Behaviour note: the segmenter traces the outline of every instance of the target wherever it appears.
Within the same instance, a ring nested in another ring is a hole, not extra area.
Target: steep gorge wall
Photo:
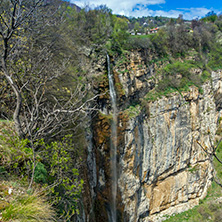
[[[201,95],[196,87],[191,87],[190,91],[182,94],[175,93],[168,97],[163,97],[153,102],[147,101],[136,115],[130,118],[125,109],[131,102],[135,103],[154,87],[156,83],[155,65],[146,66],[143,56],[138,52],[132,52],[125,63],[113,67],[117,91],[119,96],[118,132],[118,145],[117,149],[118,159],[118,174],[117,221],[160,221],[163,215],[184,211],[198,204],[199,200],[205,196],[212,179],[212,167],[209,161],[197,143],[197,140],[209,146],[209,134],[214,140],[218,120],[221,115],[222,75],[220,71],[212,73],[212,82],[208,81],[203,87],[203,91]],[[111,195],[110,156],[110,127],[112,119],[110,108],[107,96],[102,96],[99,101],[106,101],[99,114],[93,118],[91,145],[88,149],[88,159],[89,193],[94,201],[89,207],[85,221],[109,221],[109,214]],[[103,88],[107,86],[102,83]]]
[[[147,221],[148,217],[153,218],[155,222],[160,215],[168,214],[183,211],[197,204],[200,198],[205,196],[212,177],[212,169],[208,160],[201,149],[196,142],[196,139],[206,143],[208,140],[208,133],[209,129],[213,137],[216,130],[216,111],[214,99],[208,94],[211,86],[207,85],[204,88],[204,94],[200,97],[197,88],[192,88],[191,92],[187,96],[187,100],[179,95],[175,95],[169,98],[163,98],[148,104],[148,115],[141,114],[128,122],[125,135],[125,142],[120,160],[121,170],[119,176],[119,187],[122,194],[122,199],[125,206],[125,210],[130,216],[129,221]]]

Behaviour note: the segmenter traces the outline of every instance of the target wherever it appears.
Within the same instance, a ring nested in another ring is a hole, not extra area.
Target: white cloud
[[[89,5],[93,8],[100,5],[105,5],[111,9],[112,9],[113,13],[128,16],[138,17],[147,16],[161,16],[177,18],[179,14],[183,14],[183,18],[185,19],[189,19],[190,20],[195,18],[202,17],[208,13],[208,12],[213,10],[217,13],[219,13],[220,12],[214,9],[208,9],[203,7],[197,8],[180,8],[173,10],[166,11],[162,10],[153,10],[149,9],[149,5],[157,5],[161,6],[161,4],[165,4],[167,0],[105,0],[107,1],[101,0],[71,0],[71,2],[78,5],[78,6],[83,7],[87,5]]]
[[[200,18],[204,16],[209,12],[213,10],[212,9],[202,8],[186,8],[182,9],[182,8],[179,9],[166,11],[162,10],[150,10],[147,8],[142,8],[142,7],[138,9],[140,10],[133,10],[135,11],[131,12],[131,16],[137,17],[146,16],[162,16],[167,17],[178,18],[179,15],[182,14],[184,19],[191,20],[196,18]],[[216,12],[215,9],[214,11]]]
[[[101,0],[88,0],[90,1],[84,0],[71,0],[72,3],[76,4],[81,7],[84,7],[85,5],[89,5],[93,7],[95,7],[101,5],[105,5],[110,8],[112,9],[114,14],[123,14],[129,16],[130,16],[134,8],[141,5],[146,8],[147,6],[152,5],[164,4],[165,2],[165,0],[105,0],[107,1]]]
[[[215,11],[216,13],[216,10],[215,10],[211,8],[212,9],[202,8],[180,8],[182,9],[178,9],[180,10],[184,13],[181,14],[183,14],[185,19],[191,19],[200,18],[204,16],[209,12],[211,11]]]

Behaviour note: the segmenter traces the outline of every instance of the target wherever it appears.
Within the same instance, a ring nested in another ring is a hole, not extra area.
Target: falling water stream
[[[112,188],[112,192],[111,209],[111,222],[116,222],[117,220],[116,209],[116,205],[117,185],[117,165],[116,167],[117,161],[117,154],[116,156],[117,148],[117,113],[116,98],[116,94],[114,86],[113,76],[110,69],[110,59],[108,53],[107,55],[107,63],[108,71],[109,87],[111,102],[113,113],[113,120],[111,126],[111,167],[112,185],[111,183]]]

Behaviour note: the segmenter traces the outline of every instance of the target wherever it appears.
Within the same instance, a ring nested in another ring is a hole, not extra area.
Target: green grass
[[[154,33],[155,34],[143,35],[132,35],[129,37],[133,38],[144,39],[149,38],[154,35],[156,34]]]
[[[222,60],[222,49],[220,44],[216,45],[218,46],[214,46],[216,47],[212,50],[211,51],[209,54],[209,60],[208,65],[212,70],[217,71],[218,69],[222,69],[221,58]]]
[[[168,97],[172,95],[172,93],[179,92],[178,89],[173,88],[170,87],[166,88],[166,89],[162,91],[158,91],[155,89],[147,93],[146,97],[145,95],[145,100],[150,101],[156,101],[158,99],[163,97],[164,96]],[[181,91],[187,91],[189,90],[189,86],[187,85],[185,85],[187,86],[180,90]]]
[[[169,218],[170,219],[165,220],[165,222],[186,222],[184,221],[191,222],[199,222],[201,221],[206,222],[210,221],[215,222],[217,221],[218,222],[222,221],[222,209],[220,205],[220,204],[212,202],[213,201],[204,201],[204,203],[202,203],[198,206],[193,208],[193,209],[187,211]]]

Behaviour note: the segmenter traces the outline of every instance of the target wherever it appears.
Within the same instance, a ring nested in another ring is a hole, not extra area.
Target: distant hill
[[[74,3],[69,3],[69,4],[71,7],[75,7],[78,13],[79,12],[81,11],[81,8],[75,4]]]
[[[74,7],[76,8],[77,12],[80,12],[81,10],[81,8],[75,4],[73,3],[67,2],[69,1],[63,1],[66,2],[69,6]],[[45,0],[44,3],[47,4],[53,3],[53,0]]]
[[[136,17],[129,18],[130,23],[133,25],[137,22],[139,23],[139,25],[143,27],[144,26],[149,28],[153,28],[165,25],[165,24],[169,23],[170,20],[177,20],[175,19],[166,17],[158,16],[152,17],[154,16],[145,16],[147,17],[134,18]]]

